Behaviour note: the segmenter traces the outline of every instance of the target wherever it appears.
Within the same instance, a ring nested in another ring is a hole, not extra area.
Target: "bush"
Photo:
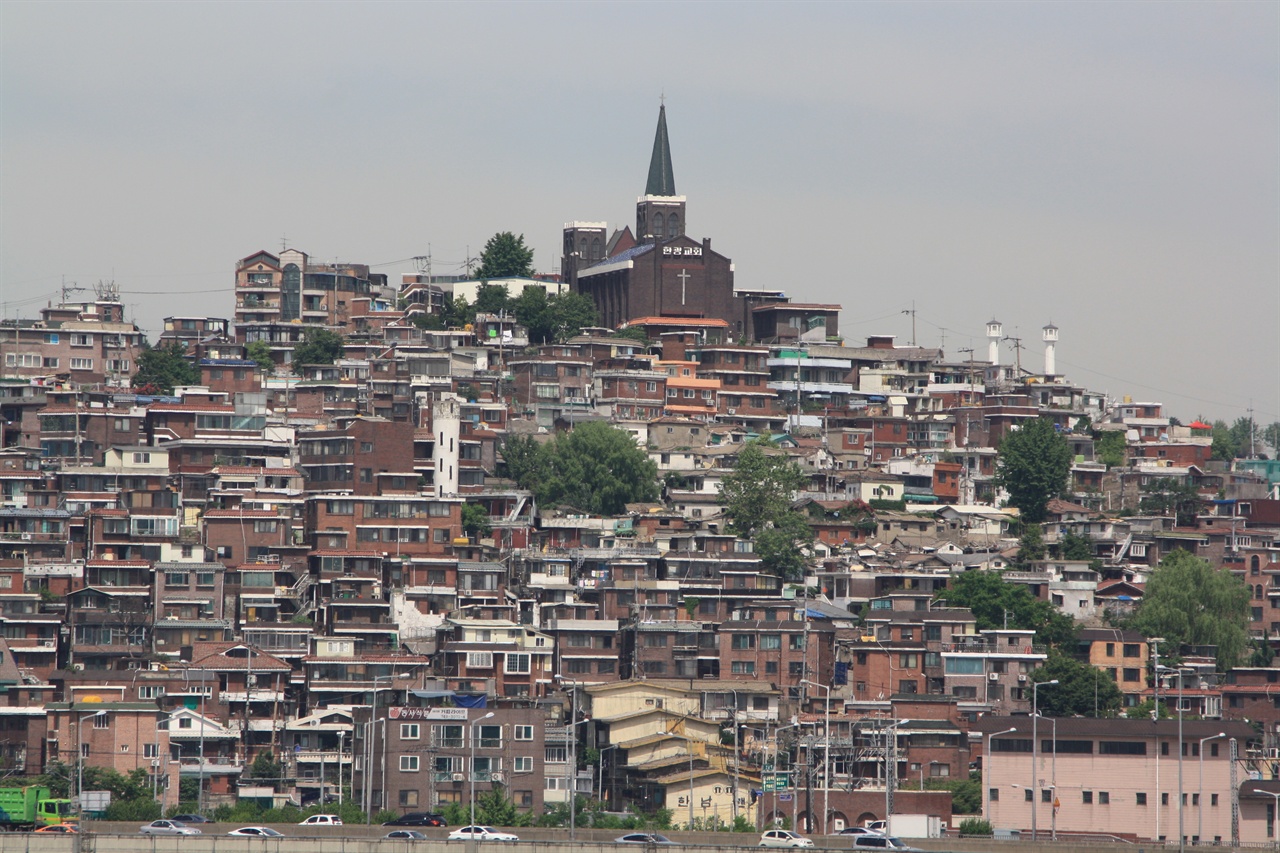
[[[145,799],[117,800],[112,802],[107,808],[104,814],[104,819],[110,821],[148,822],[161,818],[161,808],[155,800],[147,798]]]
[[[991,824],[987,820],[979,818],[967,818],[960,823],[959,830],[961,836],[989,836],[993,835],[993,830]]]

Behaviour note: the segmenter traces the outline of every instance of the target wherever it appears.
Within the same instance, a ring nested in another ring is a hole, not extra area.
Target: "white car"
[[[476,826],[465,826],[451,832],[448,836],[448,840],[467,840],[509,842],[515,842],[520,839],[514,834],[501,832],[491,826]]]
[[[284,837],[283,833],[277,831],[268,827],[258,826],[247,826],[228,832],[227,835],[241,837],[279,838]]]
[[[200,830],[185,825],[179,822],[171,820],[157,820],[140,828],[141,834],[156,835],[198,835],[202,834]]]
[[[804,837],[795,832],[788,830],[775,829],[763,832],[758,846],[769,848],[809,848],[814,846],[812,840]]]
[[[297,825],[304,826],[343,826],[343,821],[339,816],[331,814],[317,814],[308,817]]]

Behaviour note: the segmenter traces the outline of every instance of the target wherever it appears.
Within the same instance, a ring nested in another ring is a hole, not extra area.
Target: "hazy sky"
[[[913,305],[919,344],[985,352],[984,322],[995,317],[1024,342],[1023,366],[1042,370],[1041,326],[1059,326],[1058,371],[1094,390],[1164,402],[1174,416],[1238,418],[1252,405],[1261,424],[1280,418],[1280,3],[1157,3],[518,3],[6,2],[0,3],[0,302],[4,317],[33,316],[63,282],[115,281],[139,324],[154,334],[167,314],[233,316],[234,263],[258,249],[298,248],[319,260],[369,263],[396,282],[415,256],[433,254],[435,272],[450,273],[499,229],[525,234],[541,271],[558,268],[561,225],[575,218],[629,224],[645,180],[660,94],[665,91],[677,189],[688,197],[688,231],[734,259],[739,288],[782,288],[799,300],[840,302],[846,338],[888,333],[910,343]]]

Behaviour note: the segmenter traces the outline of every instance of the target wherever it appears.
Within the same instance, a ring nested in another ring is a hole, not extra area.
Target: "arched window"
[[[1253,555],[1251,558],[1251,571],[1256,574],[1260,569],[1260,557],[1257,555]]]
[[[587,252],[588,244],[587,240],[584,236],[580,241],[579,252],[579,256],[584,259],[587,257]]]
[[[665,239],[665,217],[660,213],[655,213],[653,217],[653,222],[651,231],[653,236],[658,239]]]
[[[1255,599],[1262,599],[1264,594],[1262,585],[1257,585],[1255,588]]]
[[[671,238],[679,237],[682,232],[677,214],[673,213],[668,217],[667,228],[668,236]]]
[[[593,239],[591,247],[591,259],[598,259],[602,258],[602,247],[600,238],[598,237]]]

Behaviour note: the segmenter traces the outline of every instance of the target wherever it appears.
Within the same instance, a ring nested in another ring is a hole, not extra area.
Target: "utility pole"
[[[1013,342],[1013,347],[1015,351],[1016,365],[1016,376],[1020,378],[1022,374],[1021,361],[1021,350],[1023,349],[1022,342],[1020,337],[1007,336],[1002,340]]]
[[[912,325],[912,335],[911,344],[914,348],[916,345],[916,312],[913,299],[912,305],[913,305],[912,309],[907,310],[905,309],[900,312],[903,314],[911,315]]]

